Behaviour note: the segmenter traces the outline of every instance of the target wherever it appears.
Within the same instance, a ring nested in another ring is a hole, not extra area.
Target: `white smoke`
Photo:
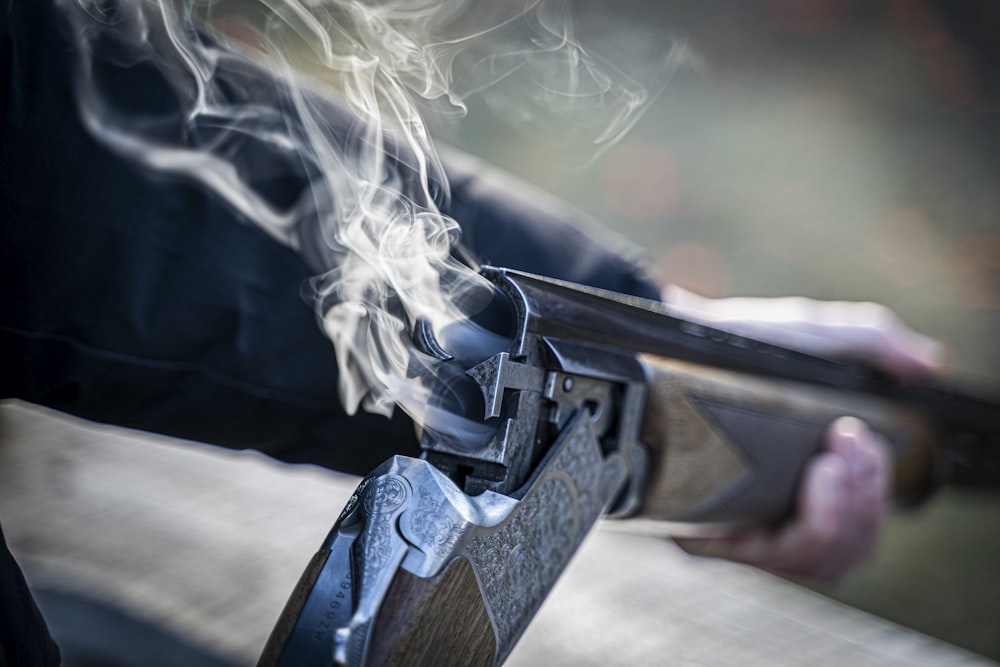
[[[465,412],[463,392],[456,390],[453,401],[430,398],[462,382],[411,342],[415,322],[428,321],[450,351],[472,347],[481,355],[504,348],[504,340],[469,323],[468,316],[488,300],[491,290],[478,274],[450,254],[460,230],[441,210],[449,189],[423,114],[463,115],[468,97],[479,93],[511,119],[578,118],[596,155],[627,131],[682,58],[675,42],[667,42],[655,58],[652,81],[638,82],[589,54],[576,42],[566,2],[555,2],[279,0],[59,0],[80,48],[77,94],[84,123],[108,146],[152,169],[197,180],[276,239],[301,252],[321,273],[314,283],[318,311],[339,360],[341,400],[348,411],[365,410],[388,415],[396,404],[425,426],[459,440],[482,441],[483,425],[451,414]],[[138,68],[162,78],[167,99],[138,103],[121,94],[120,72]],[[295,171],[308,185],[294,201],[276,201],[260,183],[281,168]],[[322,95],[336,96],[342,109],[332,108]],[[256,152],[273,157],[266,165],[252,159]]]

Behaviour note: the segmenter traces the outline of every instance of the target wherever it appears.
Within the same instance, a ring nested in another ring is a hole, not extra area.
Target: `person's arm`
[[[66,39],[52,0],[4,2],[3,16],[11,35],[1,79],[5,94],[0,127],[0,261],[4,278],[0,291],[0,396],[21,398],[91,419],[237,448],[256,448],[286,461],[309,461],[362,475],[393,453],[417,453],[412,423],[404,416],[347,415],[337,400],[337,369],[332,345],[321,332],[310,304],[299,295],[313,272],[295,252],[279,244],[194,182],[153,173],[117,155],[89,134],[78,115],[71,78],[76,51]],[[154,69],[140,65],[109,74],[140,104],[171,105]],[[294,197],[303,185],[288,160],[274,162],[274,177],[268,184],[274,198]]]
[[[366,414],[347,415],[338,400],[335,352],[317,324],[310,299],[301,296],[315,270],[297,253],[278,243],[196,183],[174,176],[154,173],[110,150],[87,131],[78,112],[72,78],[77,51],[67,38],[52,1],[7,0],[3,9],[10,36],[2,78],[6,101],[0,123],[0,259],[5,279],[0,289],[0,343],[3,347],[0,396],[21,398],[91,419],[237,448],[256,448],[286,461],[308,461],[362,475],[393,453],[417,453],[412,422],[398,411],[392,420]],[[607,249],[554,210],[482,176],[456,166],[449,210],[467,229],[466,241],[484,260],[547,272],[577,281],[655,297],[655,288],[631,261]],[[106,92],[126,107],[168,118],[181,110],[157,67],[109,60],[100,64]],[[255,182],[277,206],[296,201],[305,186],[303,173],[287,155],[269,155],[249,139],[235,154],[267,168]],[[261,96],[277,87],[266,83],[270,74],[248,63],[230,76],[263,80],[262,86],[233,86]],[[328,101],[331,119],[345,112]],[[281,104],[263,97],[254,103]]]

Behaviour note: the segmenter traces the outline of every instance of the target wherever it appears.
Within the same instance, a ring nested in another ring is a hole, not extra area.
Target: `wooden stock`
[[[445,665],[489,666],[494,664],[496,649],[495,637],[475,575],[467,559],[459,556],[440,575],[429,579],[420,578],[401,569],[396,573],[373,628],[367,664],[372,667],[438,667]]]
[[[293,632],[295,625],[330,554],[329,550],[321,548],[312,558],[300,578],[267,641],[258,662],[256,667],[275,667],[281,659],[285,647]]]
[[[785,518],[794,506],[799,478],[807,462],[822,446],[823,433],[833,420],[846,415],[859,417],[891,442],[895,466],[895,491],[898,496],[916,495],[929,489],[933,471],[933,430],[929,421],[919,413],[876,398],[811,385],[769,380],[662,358],[644,357],[651,376],[642,440],[652,449],[649,477],[639,517],[674,522],[720,524],[770,523]]]

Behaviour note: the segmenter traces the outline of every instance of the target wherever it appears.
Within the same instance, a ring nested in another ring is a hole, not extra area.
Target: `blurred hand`
[[[846,416],[834,422],[826,432],[823,452],[815,456],[805,471],[795,516],[777,530],[748,530],[721,537],[676,539],[679,545],[691,554],[724,558],[753,565],[778,574],[834,583],[868,556],[876,546],[888,508],[891,462],[887,444],[860,420]],[[664,293],[664,300],[684,316],[745,335],[824,356],[865,359],[905,381],[933,373],[940,366],[941,344],[910,330],[891,310],[873,303],[821,302],[803,298],[759,299],[707,299],[670,286]]]
[[[927,376],[939,370],[942,364],[943,347],[939,342],[913,331],[890,309],[882,305],[869,302],[818,301],[802,297],[708,299],[674,286],[668,286],[662,293],[663,301],[685,316],[719,328],[821,356],[865,360],[904,380]]]
[[[676,539],[679,545],[691,554],[719,557],[749,564],[781,575],[801,577],[824,582],[834,582],[870,555],[876,546],[887,510],[888,482],[890,475],[889,456],[886,445],[859,420],[847,416],[836,421],[827,431],[826,451],[816,456],[806,469],[799,493],[796,515],[776,531],[750,531],[725,537]]]

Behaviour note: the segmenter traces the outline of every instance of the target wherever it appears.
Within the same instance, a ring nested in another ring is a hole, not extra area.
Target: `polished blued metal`
[[[395,456],[363,481],[323,546],[330,553],[296,623],[279,665],[365,665],[373,624],[395,574],[401,569],[427,579],[436,575],[456,557],[465,556],[474,569],[496,639],[495,665],[503,662],[604,508],[617,496],[626,481],[628,464],[620,453],[603,454],[594,434],[590,413],[581,410],[572,418],[518,498],[488,491],[472,497],[464,493],[446,475],[424,460]]]

